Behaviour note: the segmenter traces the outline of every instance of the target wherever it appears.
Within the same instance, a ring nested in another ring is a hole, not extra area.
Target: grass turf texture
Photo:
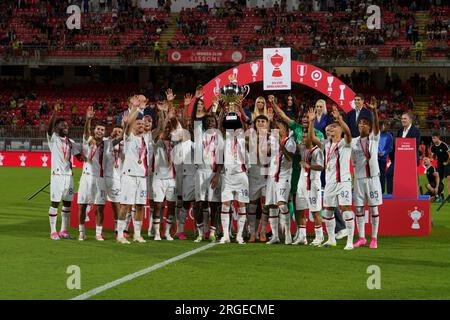
[[[284,245],[268,246],[260,243],[242,246],[235,244],[214,247],[98,294],[92,299],[450,299],[450,278],[447,273],[450,268],[450,203],[439,212],[435,213],[439,204],[432,204],[434,226],[430,237],[380,237],[378,250],[371,250],[366,247],[348,252],[343,250],[346,240],[339,240],[336,248],[297,247]],[[108,241],[100,243],[93,239],[94,230],[88,230],[89,240],[82,243],[78,241],[50,241],[49,236],[48,212],[49,198],[44,192],[31,201],[26,201],[27,197],[49,180],[49,169],[31,168],[7,168],[0,168],[2,203],[0,211],[0,299],[70,299],[94,288],[206,244],[196,244],[192,241],[154,242],[121,246],[112,241],[112,232],[105,232]],[[67,277],[66,270],[71,264],[81,267],[81,290],[69,290],[66,286]],[[378,265],[381,270],[381,290],[368,290],[366,284],[369,275],[366,271],[369,265]],[[76,170],[76,190],[80,171]],[[73,235],[77,235],[77,230],[71,230]],[[58,229],[61,220],[58,216]]]

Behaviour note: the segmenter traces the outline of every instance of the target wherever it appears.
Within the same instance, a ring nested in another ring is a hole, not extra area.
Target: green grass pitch
[[[234,244],[213,247],[96,295],[91,299],[450,299],[450,203],[437,213],[438,204],[432,204],[434,226],[430,237],[380,237],[378,250],[359,249],[348,252],[343,250],[345,239],[338,241],[338,248],[327,248],[299,247],[280,245],[269,247],[263,244],[241,246]],[[1,196],[0,219],[0,299],[69,299],[112,281],[206,244],[196,244],[192,241],[154,242],[122,246],[115,243],[110,232],[106,232],[107,241],[100,243],[92,239],[93,230],[89,230],[90,239],[82,243],[75,241],[50,241],[49,236],[48,214],[49,198],[47,194],[41,194],[31,201],[25,201],[28,196],[49,181],[49,170],[37,168],[2,168],[0,170],[0,192]],[[78,265],[81,271],[81,289],[69,290],[66,285],[69,275],[66,271],[69,265]],[[380,266],[381,273],[381,289],[369,290],[366,283],[369,276],[366,269],[372,265]],[[75,178],[77,182],[80,173],[78,169]],[[380,212],[381,224],[384,213]],[[74,236],[78,230],[71,230]]]

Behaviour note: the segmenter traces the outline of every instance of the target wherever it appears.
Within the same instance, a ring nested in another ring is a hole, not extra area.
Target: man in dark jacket
[[[421,137],[419,129],[413,125],[414,115],[409,112],[403,113],[401,118],[402,128],[398,130],[396,137],[399,138],[416,138],[416,162],[419,166],[419,146]],[[395,139],[394,141],[394,147],[389,156],[391,163],[386,174],[387,182],[387,193],[392,195],[393,189],[394,168],[395,158]]]
[[[349,127],[352,135],[352,139],[359,136],[358,121],[359,116],[363,116],[373,121],[373,116],[370,110],[369,110],[363,106],[364,100],[363,96],[361,94],[357,94],[354,98],[355,108],[347,113],[346,115],[345,122]]]

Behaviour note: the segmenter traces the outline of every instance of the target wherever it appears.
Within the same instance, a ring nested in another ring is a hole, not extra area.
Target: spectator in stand
[[[387,123],[384,121],[380,121],[380,136],[378,150],[378,162],[380,173],[380,181],[382,189],[382,193],[385,193],[386,177],[387,159],[393,148],[393,138],[392,134],[387,131]]]
[[[318,99],[315,105],[315,110],[316,116],[314,124],[315,129],[319,130],[320,131],[326,136],[326,134],[325,130],[327,126],[333,122],[333,120],[327,113],[326,101],[322,99]]]

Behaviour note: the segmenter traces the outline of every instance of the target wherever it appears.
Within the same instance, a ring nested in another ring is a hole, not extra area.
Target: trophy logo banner
[[[291,90],[291,48],[264,48],[263,51],[263,71],[264,75],[263,80],[264,86],[264,90]]]

